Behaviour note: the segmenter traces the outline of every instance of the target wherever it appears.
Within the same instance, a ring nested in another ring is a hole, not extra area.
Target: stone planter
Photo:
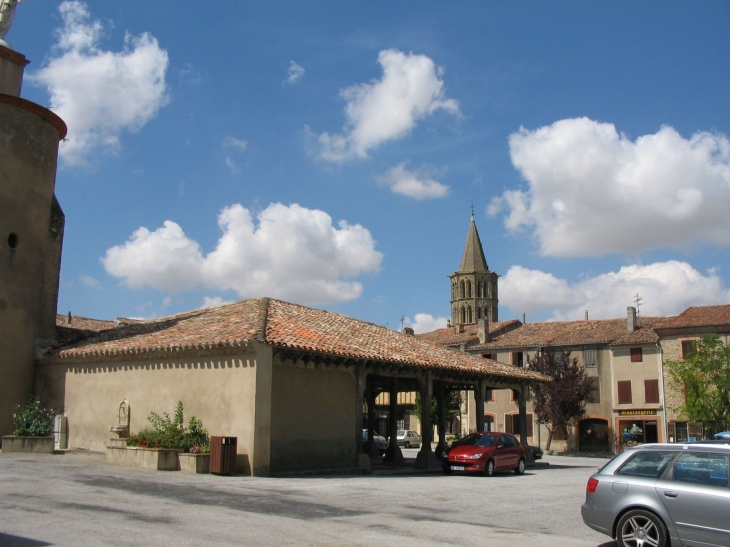
[[[202,473],[204,474],[209,473],[210,465],[210,454],[178,453],[179,469],[182,471],[197,473]]]
[[[11,435],[2,437],[2,453],[18,452],[33,453],[43,453],[52,454],[54,451],[54,436],[33,437],[29,436],[17,436]]]
[[[182,451],[175,449],[156,449],[133,447],[107,446],[107,452],[106,459],[108,463],[125,466],[156,470],[179,470],[178,454]]]

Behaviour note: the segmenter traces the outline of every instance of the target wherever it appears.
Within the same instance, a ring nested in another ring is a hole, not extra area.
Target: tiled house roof
[[[128,325],[101,332],[82,341],[59,348],[43,359],[53,361],[79,360],[91,362],[100,359],[122,361],[142,358],[146,354],[166,353],[171,355],[186,350],[205,351],[213,355],[225,348],[239,348],[254,340],[273,346],[323,354],[483,374],[517,380],[543,380],[542,376],[530,371],[437,346],[429,342],[376,325],[329,312],[267,298],[258,298]]]
[[[111,329],[117,327],[118,322],[113,320],[103,320],[93,319],[77,316],[71,316],[71,321],[69,324],[69,315],[57,314],[56,317],[56,325],[62,327],[98,332],[104,330]]]
[[[448,327],[421,334],[416,335],[417,338],[437,344],[447,346],[451,346],[478,342],[478,325],[464,325],[464,332],[460,333],[456,332],[455,327]],[[517,320],[509,320],[491,323],[489,325],[490,336],[496,336],[500,334],[504,331],[519,327],[522,324]]]
[[[645,318],[637,318],[638,328],[631,332],[627,332],[612,342],[612,345],[627,345],[650,344],[655,344],[659,342],[659,336],[655,329],[662,326],[668,319],[663,317],[656,318],[649,317]]]
[[[627,333],[627,319],[610,319],[608,320],[585,320],[581,321],[529,323],[522,326],[497,338],[489,343],[473,346],[472,349],[487,349],[512,347],[516,348],[541,347],[549,345],[556,346],[588,345],[603,343],[609,343]]]
[[[730,305],[716,305],[712,306],[704,306],[690,307],[679,315],[669,319],[659,327],[668,329],[681,328],[721,326],[726,326],[730,325]]]

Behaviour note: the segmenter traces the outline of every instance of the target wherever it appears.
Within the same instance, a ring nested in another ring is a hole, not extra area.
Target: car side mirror
[[[503,444],[501,444],[497,446],[497,449],[500,449],[505,447],[505,445]]]

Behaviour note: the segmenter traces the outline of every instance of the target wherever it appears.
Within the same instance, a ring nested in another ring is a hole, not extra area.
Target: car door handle
[[[664,491],[665,496],[671,498],[677,498],[678,496],[678,492],[676,491]]]

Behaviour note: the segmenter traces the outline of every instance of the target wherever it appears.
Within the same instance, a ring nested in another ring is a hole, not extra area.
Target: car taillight
[[[599,483],[599,481],[591,476],[588,481],[586,489],[587,494],[588,493],[595,493],[596,490]]]

